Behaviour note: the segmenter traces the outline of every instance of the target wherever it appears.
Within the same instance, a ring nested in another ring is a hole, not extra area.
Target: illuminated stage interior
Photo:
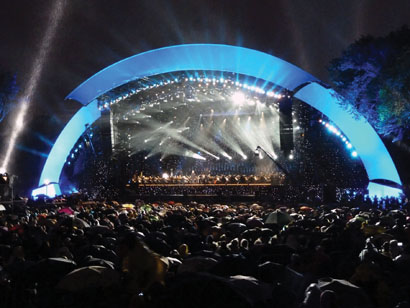
[[[292,93],[273,84],[236,74],[204,71],[200,72],[176,72],[149,77],[127,83],[108,92],[97,98],[102,117],[88,128],[73,148],[64,165],[61,181],[62,190],[68,192],[78,189],[95,190],[109,182],[112,188],[131,186],[145,177],[165,178],[162,184],[200,184],[200,179],[190,180],[195,176],[202,175],[213,176],[212,180],[205,183],[216,184],[215,176],[228,178],[223,183],[229,183],[229,176],[244,176],[247,184],[250,176],[265,177],[261,184],[281,185],[287,183],[298,185],[315,185],[327,183],[340,187],[353,188],[365,188],[368,183],[366,172],[355,150],[347,139],[328,119],[315,109],[292,97]],[[285,117],[279,110],[280,103],[289,107],[291,119],[286,131],[280,129]],[[284,147],[283,134],[292,139],[291,146]],[[259,146],[272,156],[270,160],[261,150],[255,156],[255,149]],[[238,180],[236,185],[245,183]]]

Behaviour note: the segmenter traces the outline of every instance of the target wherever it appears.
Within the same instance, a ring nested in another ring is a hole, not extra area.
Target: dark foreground
[[[142,201],[121,205],[116,202],[79,201],[72,198],[48,203],[19,205],[0,213],[0,307],[273,307],[304,307],[308,308],[355,307],[409,307],[410,281],[410,221],[409,206],[392,199],[384,205],[354,201],[345,201],[330,205],[312,206],[305,204],[289,207],[282,204],[262,203],[210,204],[191,202],[183,204],[172,201],[146,204]]]

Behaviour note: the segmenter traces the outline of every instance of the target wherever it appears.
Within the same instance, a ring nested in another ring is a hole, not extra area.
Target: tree
[[[18,92],[18,88],[16,84],[16,76],[6,72],[2,72],[0,69],[0,123],[12,108],[14,100]]]
[[[331,61],[329,68],[331,82],[334,88],[343,98],[342,105],[350,110],[355,115],[363,115],[382,137],[391,137],[394,141],[410,141],[410,28],[404,27],[399,30],[391,33],[384,37],[375,38],[371,36],[363,37],[349,46],[343,53],[341,57]]]

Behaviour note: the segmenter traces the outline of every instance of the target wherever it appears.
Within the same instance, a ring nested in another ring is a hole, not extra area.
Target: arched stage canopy
[[[71,119],[60,134],[50,152],[41,174],[39,182],[39,188],[33,191],[33,196],[46,192],[44,185],[45,181],[55,183],[50,191],[56,194],[60,193],[59,184],[60,176],[67,157],[71,150],[88,126],[92,125],[101,115],[96,99],[100,96],[117,87],[127,83],[144,77],[179,71],[217,71],[235,73],[248,76],[267,81],[294,92],[294,96],[325,114],[345,135],[357,151],[366,170],[369,180],[386,180],[401,185],[401,181],[395,166],[384,144],[371,125],[362,117],[358,119],[354,118],[351,113],[340,106],[339,99],[333,90],[323,86],[318,79],[290,63],[268,54],[254,50],[235,46],[208,44],[191,44],[174,46],[148,51],[122,60],[98,72],[80,85],[68,95],[66,99],[72,99],[78,101],[84,105]],[[368,187],[370,195],[392,195],[397,196],[401,190],[371,182]]]

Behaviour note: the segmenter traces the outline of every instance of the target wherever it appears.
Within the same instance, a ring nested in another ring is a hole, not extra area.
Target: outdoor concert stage
[[[390,183],[401,184],[393,162],[379,137],[365,120],[355,118],[340,106],[334,93],[314,77],[298,68],[276,57],[253,50],[234,46],[198,44],[176,46],[146,52],[116,63],[93,76],[68,95],[67,99],[77,101],[84,105],[73,117],[61,133],[48,157],[39,180],[39,186],[32,195],[70,193],[81,190],[97,196],[101,190],[121,190],[132,185],[136,173],[154,177],[187,176],[194,174],[256,176],[275,176],[297,185],[312,185],[329,184],[339,187],[368,188],[372,195],[397,194],[397,190],[373,181],[381,179]],[[208,184],[202,187],[200,183],[183,186],[186,196],[193,190],[221,190],[211,195],[222,196],[224,191],[243,189],[254,186],[262,189],[273,182],[266,184]],[[140,187],[168,191],[182,188],[179,184],[154,184]]]

